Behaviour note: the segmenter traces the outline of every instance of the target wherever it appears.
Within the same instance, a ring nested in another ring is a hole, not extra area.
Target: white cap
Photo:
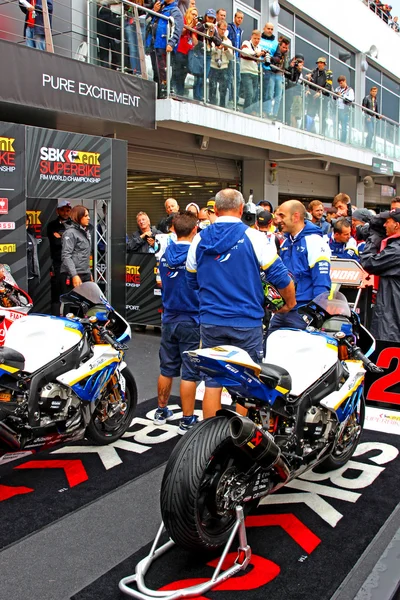
[[[65,199],[59,199],[58,202],[57,209],[67,206],[71,207],[71,204],[69,200]]]

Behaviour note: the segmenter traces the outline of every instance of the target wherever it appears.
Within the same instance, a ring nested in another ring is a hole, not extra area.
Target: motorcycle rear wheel
[[[164,524],[169,536],[182,548],[192,551],[208,551],[216,549],[226,544],[236,520],[235,508],[224,509],[221,504],[221,494],[230,484],[224,479],[249,469],[250,463],[241,451],[234,446],[229,433],[229,420],[225,417],[214,417],[199,424],[186,434],[174,450],[167,464],[161,487],[161,511]],[[246,513],[254,506],[245,505]]]
[[[133,419],[137,403],[137,388],[135,379],[127,367],[122,371],[122,375],[125,379],[125,402],[127,406],[125,411],[103,421],[99,418],[99,414],[97,408],[95,410],[85,432],[85,436],[92,442],[97,445],[104,445],[112,443],[121,437],[128,429]],[[101,399],[105,399],[103,394]]]
[[[340,437],[341,438],[336,439],[330,455],[318,466],[317,470],[321,472],[326,472],[343,467],[350,459],[356,449],[360,439],[364,423],[365,415],[365,400],[362,394],[354,411],[350,417],[347,426]],[[351,433],[351,429],[358,425],[361,427],[361,431],[357,434],[357,432]],[[346,435],[350,435],[350,439],[346,441]]]

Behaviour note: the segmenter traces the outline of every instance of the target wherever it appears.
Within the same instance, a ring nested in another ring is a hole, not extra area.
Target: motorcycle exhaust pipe
[[[254,422],[248,418],[237,415],[230,420],[230,434],[235,445],[239,448],[252,460],[265,469],[274,467],[282,481],[286,482],[290,476],[290,472],[289,468],[281,456],[281,450],[276,444],[271,435],[257,427]]]

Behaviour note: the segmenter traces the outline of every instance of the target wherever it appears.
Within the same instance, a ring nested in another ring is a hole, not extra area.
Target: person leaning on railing
[[[217,104],[217,88],[219,88],[219,106],[224,108],[226,105],[226,97],[229,83],[228,70],[230,62],[233,58],[233,53],[231,41],[227,36],[227,29],[228,25],[226,21],[220,21],[218,24],[218,34],[224,42],[217,47],[214,43],[211,53],[211,64],[209,80],[209,100],[211,104]]]
[[[217,46],[222,42],[216,25],[216,11],[212,8],[207,10],[203,18],[199,18],[196,27],[197,32],[207,35],[201,35],[193,34],[193,42],[194,48],[193,53],[190,57],[191,63],[191,71],[194,76],[193,98],[201,102],[204,98],[204,77],[207,81],[211,65],[211,51],[213,44]],[[206,47],[206,71],[204,74],[204,44]]]
[[[378,88],[375,86],[371,87],[369,95],[365,96],[363,100],[362,105],[365,109],[365,124],[367,132],[366,142],[366,147],[371,148],[372,146],[376,124],[375,118],[380,120],[379,109],[377,99]]]
[[[29,47],[41,50],[46,50],[45,31],[42,4],[42,0],[33,0],[30,2],[26,0],[19,0],[19,6],[21,10],[25,15],[24,32],[25,43]],[[47,4],[50,24],[50,28],[52,26],[53,0],[47,0]]]
[[[304,55],[297,52],[291,60],[285,74],[285,104],[286,120],[285,122],[293,127],[300,128],[304,112],[302,89],[302,85],[304,81],[302,73],[304,65]]]
[[[250,40],[245,40],[242,45],[241,50],[241,63],[240,67],[242,88],[244,97],[244,112],[248,114],[258,115],[259,110],[257,105],[259,101],[258,97],[259,93],[259,62],[257,61],[261,56],[262,50],[260,46],[261,35],[261,31],[254,29]]]
[[[172,75],[171,86],[174,93],[180,96],[184,96],[185,86],[185,82],[188,71],[189,55],[193,48],[193,32],[184,27],[175,53],[172,56]],[[186,12],[184,16],[184,24],[194,29],[197,26],[198,12],[196,7],[191,7]]]
[[[153,8],[154,11],[167,18],[172,17],[174,20],[174,27],[169,27],[169,19],[153,16],[147,28],[146,45],[146,51],[150,54],[153,71],[153,79],[158,85],[158,98],[165,98],[167,91],[167,84],[166,59],[167,53],[172,53],[178,44],[183,28],[183,16],[181,11],[178,6],[178,0],[164,0],[164,2],[157,0]]]

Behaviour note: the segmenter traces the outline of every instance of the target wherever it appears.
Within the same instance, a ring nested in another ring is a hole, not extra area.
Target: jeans
[[[194,78],[193,97],[195,100],[202,101],[204,100],[204,75],[203,74],[199,75],[195,75]],[[207,53],[206,58],[206,79],[207,79],[210,71],[211,61],[211,57],[210,53]]]
[[[269,114],[271,110],[272,106],[272,102],[268,102],[268,92],[270,85],[270,81],[272,77],[273,74],[271,70],[269,70],[263,69],[263,89],[262,94],[263,108],[263,112]]]
[[[214,105],[217,104],[216,98],[217,94],[217,87],[219,87],[219,107],[226,107],[226,98],[228,87],[228,69],[210,68],[209,87],[209,102]]]
[[[46,44],[44,35],[36,34],[34,37],[35,44],[37,49],[44,51],[46,50]]]
[[[268,115],[278,116],[281,101],[283,92],[284,79],[281,73],[271,73],[268,79],[266,94],[266,111]]]
[[[371,117],[366,117],[365,122],[365,126],[367,133],[366,141],[365,144],[367,148],[372,148],[373,138],[374,134],[374,130],[375,120]]]
[[[125,44],[127,44],[129,52],[127,52],[127,47],[124,52],[129,54],[131,68],[134,74],[142,74],[141,69],[141,65],[139,51],[138,37],[135,19],[131,23],[131,19],[126,19],[125,24]],[[145,37],[145,17],[139,17],[140,33],[144,45]]]
[[[34,33],[34,28],[30,27],[27,26],[25,32],[25,40],[26,46],[27,46],[31,48],[36,48],[35,38]]]
[[[158,92],[157,97],[158,99],[166,97],[166,76],[167,78],[166,69],[166,50],[161,48],[157,48],[152,50],[150,55],[153,71],[153,79],[158,85]]]
[[[244,112],[248,114],[259,111],[259,79],[258,75],[249,73],[241,73],[241,80],[242,88],[244,99]]]
[[[236,72],[236,103],[238,103],[240,95],[241,76],[240,67],[240,60],[238,57],[234,57],[234,59],[229,62],[228,71],[228,78],[229,98],[232,102],[234,99],[234,72]]]
[[[346,143],[347,141],[347,132],[349,120],[349,114],[348,109],[344,108],[345,109],[338,109],[338,119],[340,126],[341,129],[339,138],[342,143]]]

